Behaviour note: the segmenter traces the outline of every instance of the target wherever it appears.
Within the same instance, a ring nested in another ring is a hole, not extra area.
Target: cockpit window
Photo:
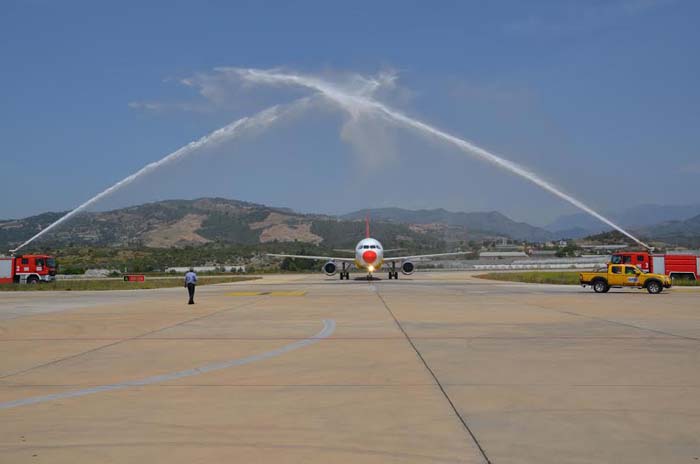
[[[369,246],[368,245],[364,245],[363,248],[365,249],[369,249]]]

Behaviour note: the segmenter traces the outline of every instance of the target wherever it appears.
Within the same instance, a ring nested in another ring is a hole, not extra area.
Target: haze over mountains
[[[563,238],[575,238],[605,229],[582,215],[572,215],[560,218],[546,229],[515,221],[498,212],[451,212],[443,209],[411,210],[396,208],[366,209],[338,216],[296,213],[292,210],[221,198],[203,198],[194,200],[170,200],[128,207],[111,211],[86,213],[78,216],[40,240],[37,245],[60,246],[93,246],[124,247],[143,246],[155,248],[194,246],[212,243],[250,245],[285,242],[307,243],[327,247],[351,247],[364,233],[364,217],[369,216],[372,222],[372,235],[390,246],[399,244],[425,248],[437,248],[469,241],[505,237],[533,242],[540,242]],[[700,205],[664,207],[652,205],[634,208],[610,216],[643,236],[685,246],[698,246],[700,242]],[[57,212],[13,220],[0,220],[0,250],[10,249],[65,214]]]
[[[645,204],[619,211],[605,212],[603,214],[623,227],[635,230],[646,231],[652,226],[672,221],[683,221],[700,215],[700,204],[690,205],[667,205]],[[548,231],[560,236],[574,238],[579,238],[610,230],[607,226],[584,212],[568,215],[563,215],[545,227]]]
[[[639,233],[654,238],[661,241],[691,248],[696,247],[700,247],[700,214],[691,218],[680,221],[676,220],[668,221],[639,229]]]
[[[554,234],[544,229],[522,222],[516,222],[497,211],[485,212],[451,212],[444,209],[416,210],[410,210],[399,208],[382,208],[378,209],[365,209],[339,216],[343,220],[359,220],[369,217],[374,220],[417,225],[442,224],[452,227],[461,227],[467,230],[471,231],[500,236],[506,236],[517,240],[536,241],[546,241],[556,238]]]

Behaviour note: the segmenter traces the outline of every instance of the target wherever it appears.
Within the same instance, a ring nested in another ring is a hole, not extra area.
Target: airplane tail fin
[[[369,220],[369,216],[366,216],[365,220],[366,230],[366,238],[370,238],[370,231]]]

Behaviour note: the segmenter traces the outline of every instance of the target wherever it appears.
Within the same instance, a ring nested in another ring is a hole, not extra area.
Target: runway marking
[[[263,291],[237,291],[235,292],[229,292],[224,295],[229,296],[239,297],[258,296],[274,296],[278,297],[293,296],[305,296],[307,292],[305,291],[271,291],[267,292]]]
[[[258,301],[255,300],[242,303],[232,308],[225,307],[224,309],[216,310],[211,313],[180,321],[172,325],[162,327],[131,337],[115,339],[116,341],[81,352],[58,359],[50,361],[24,369],[7,373],[0,373],[0,379],[3,379],[28,372],[37,369],[53,365],[107,348],[115,346],[122,343],[143,338],[186,324],[204,319],[226,312],[256,305]]]
[[[386,310],[393,320],[430,375],[455,414],[474,443],[487,464],[492,464],[492,462],[486,453],[480,442],[448,394],[443,385],[433,370],[428,364],[424,357],[402,325],[381,294],[377,292],[377,296]]]
[[[323,320],[324,326],[322,330],[311,337],[297,341],[270,351],[241,358],[227,361],[211,363],[200,367],[148,377],[143,379],[128,381],[120,383],[97,386],[84,389],[27,398],[0,403],[0,409],[7,409],[50,401],[83,396],[92,394],[160,383],[198,375],[264,360],[313,344],[332,335],[335,330],[336,324],[333,319]]]

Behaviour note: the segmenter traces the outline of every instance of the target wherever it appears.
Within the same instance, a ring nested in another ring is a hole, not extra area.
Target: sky
[[[313,90],[290,86],[248,85],[228,79],[222,68],[280,69],[342,83],[387,78],[373,98],[402,112],[469,141],[533,171],[597,210],[610,211],[646,203],[697,204],[700,173],[700,59],[700,3],[692,0],[464,1],[317,1],[101,2],[8,0],[0,13],[0,166],[0,219],[72,209],[140,168],[225,125],[274,105],[314,96]],[[93,206],[99,210],[164,199],[221,196],[309,212],[342,213],[369,207],[444,208],[456,211],[500,211],[515,219],[540,226],[577,209],[524,180],[417,132],[363,116],[358,119],[329,102],[316,101],[263,129],[201,149],[140,179]]]

